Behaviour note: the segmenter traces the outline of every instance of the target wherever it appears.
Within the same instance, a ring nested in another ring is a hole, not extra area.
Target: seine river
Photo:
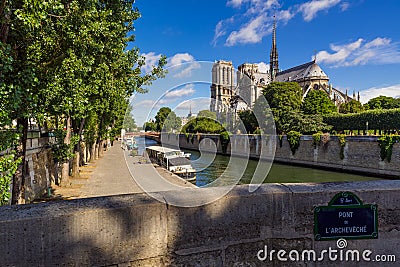
[[[252,159],[244,161],[248,165],[236,166],[227,169],[230,158],[229,156],[217,155],[213,155],[201,157],[199,152],[190,150],[183,150],[191,154],[192,166],[198,170],[195,184],[198,186],[204,186],[220,178],[218,185],[228,184],[232,179],[232,176],[239,176],[238,172],[243,174],[238,184],[248,184],[252,179],[258,163],[258,160],[252,160]],[[288,183],[319,182],[345,182],[356,181],[379,180],[380,178],[337,172],[323,170],[275,163],[273,163],[269,172],[264,179],[264,183]],[[144,146],[144,138],[136,138],[139,145],[139,153],[142,153]],[[156,145],[156,142],[151,140],[146,140],[146,146]],[[212,160],[211,164],[208,163]]]

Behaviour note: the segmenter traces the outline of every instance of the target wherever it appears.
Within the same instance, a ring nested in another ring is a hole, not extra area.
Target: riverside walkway
[[[114,142],[114,144],[109,150],[104,152],[104,156],[95,161],[95,165],[90,176],[81,188],[81,197],[89,197],[104,196],[124,194],[137,193],[144,192],[137,184],[132,177],[128,169],[124,156],[124,152],[121,148],[119,142]],[[83,167],[87,170],[90,170],[90,163],[87,168]]]
[[[126,194],[141,193],[145,191],[138,185],[137,181],[149,192],[165,191],[175,189],[178,187],[184,187],[195,188],[196,186],[172,174],[163,168],[147,163],[143,157],[139,156],[130,157],[128,151],[123,150],[120,146],[120,142],[114,142],[114,144],[109,150],[104,152],[104,156],[94,162],[80,168],[80,178],[71,178],[71,187],[55,187],[55,194],[65,199],[85,198]]]

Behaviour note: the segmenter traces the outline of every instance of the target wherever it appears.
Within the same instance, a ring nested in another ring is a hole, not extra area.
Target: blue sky
[[[158,81],[149,88],[149,93],[141,96],[137,95],[133,103],[139,124],[152,115],[147,114],[145,119],[143,107],[147,108],[161,95],[172,88],[160,105],[154,105],[155,110],[162,104],[171,104],[171,108],[179,107],[177,113],[186,114],[190,105],[195,112],[208,106],[195,105],[202,101],[196,100],[191,102],[187,99],[202,97],[209,97],[209,88],[203,84],[192,85],[189,81],[210,80],[212,63],[189,63],[193,61],[206,61],[211,62],[222,59],[232,61],[235,67],[245,62],[268,64],[271,44],[271,34],[274,12],[277,18],[277,42],[280,69],[286,69],[310,61],[316,53],[318,63],[328,75],[333,86],[343,91],[348,90],[350,95],[355,91],[360,91],[362,103],[378,95],[400,96],[400,1],[396,0],[325,0],[293,1],[271,0],[184,0],[165,1],[157,0],[137,0],[136,5],[143,16],[135,22],[136,32],[136,40],[132,45],[140,48],[149,66],[155,63],[161,54],[166,55],[170,66],[186,62],[184,70],[187,75],[186,84],[177,78],[177,73],[170,75],[163,81]],[[201,76],[188,78],[195,71]]]

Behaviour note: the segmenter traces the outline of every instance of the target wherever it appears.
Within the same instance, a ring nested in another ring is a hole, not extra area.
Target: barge
[[[196,170],[192,166],[190,160],[189,161],[190,154],[177,149],[173,149],[159,146],[151,146],[146,148],[146,152],[149,158],[152,162],[157,164],[165,168],[169,171],[188,181],[196,181]]]

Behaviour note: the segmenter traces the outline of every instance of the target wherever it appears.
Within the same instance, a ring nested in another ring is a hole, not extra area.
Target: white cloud
[[[142,107],[148,107],[146,108],[153,106],[155,103],[155,101],[151,100],[144,100],[142,101],[141,101],[137,103],[133,103],[132,107],[134,108],[132,109],[136,109]]]
[[[335,6],[341,2],[341,0],[313,0],[300,5],[299,10],[302,14],[305,21],[310,21],[316,17],[317,13],[321,11],[330,9],[331,7]]]
[[[210,98],[206,98],[202,97],[203,98],[196,98],[185,101],[179,104],[176,108],[178,110],[182,110],[186,111],[190,109],[193,111],[191,112],[197,112],[201,110],[209,109],[210,105]]]
[[[341,3],[340,7],[342,11],[346,10],[349,6],[349,2],[342,2],[342,0],[311,0],[302,4],[294,4],[285,10],[281,9],[281,5],[279,0],[228,0],[226,5],[236,9],[238,13],[228,19],[223,19],[216,24],[212,44],[216,45],[218,40],[227,35],[225,42],[225,46],[233,46],[239,44],[257,43],[262,41],[262,38],[269,34],[271,31],[274,15],[275,13],[277,22],[285,24],[293,18],[297,14],[301,13],[305,21],[309,21],[315,18],[319,12],[326,11],[335,6]]]
[[[364,39],[360,38],[356,41],[348,44],[340,45],[335,45],[331,44],[330,49],[334,52],[320,51],[317,55],[317,60],[321,63],[325,63],[334,67],[353,66],[371,64],[381,64],[400,63],[400,51],[397,43],[392,43],[391,39],[378,37],[368,43]]]
[[[269,64],[267,64],[264,62],[259,62],[261,63],[257,63],[259,71],[259,72],[263,73],[267,73],[269,70]]]
[[[216,46],[218,39],[227,34],[227,29],[228,25],[234,22],[234,18],[232,17],[227,19],[219,21],[216,26],[214,31],[214,35],[212,43],[215,47]]]
[[[193,95],[195,92],[193,84],[188,84],[183,87],[184,88],[172,90],[167,92],[164,96],[164,97],[169,99],[174,98],[174,99],[182,97],[187,96]]]
[[[261,15],[251,21],[246,25],[243,27],[238,31],[233,31],[228,37],[226,41],[226,46],[232,46],[237,44],[240,43],[244,44],[249,43],[256,43],[260,42],[265,35],[267,35],[268,31],[265,27],[265,16]]]
[[[171,57],[167,58],[167,68],[169,67],[174,73],[173,77],[177,78],[190,77],[193,70],[200,68],[200,64],[197,62],[195,62],[195,58],[191,54],[187,53],[177,53]],[[162,54],[157,54],[154,52],[150,52],[148,53],[143,53],[142,55],[145,59],[145,65],[141,68],[144,73],[147,73],[151,71],[153,67],[157,65],[160,58]]]
[[[141,54],[145,59],[145,65],[141,67],[141,70],[145,73],[151,72],[150,71],[154,68],[152,67],[157,65],[159,60],[161,56],[161,54],[157,54],[154,52],[148,52],[150,53],[145,53]]]
[[[340,4],[341,11],[345,11],[350,7],[350,3],[348,2],[344,2]]]
[[[194,61],[194,57],[188,53],[180,53],[176,54],[168,59],[168,65],[171,66],[179,65],[186,62]]]
[[[171,69],[174,73],[173,77],[177,78],[190,77],[192,73],[193,70],[201,68],[199,63],[195,61],[194,57],[188,53],[179,53],[177,54],[176,54],[168,60],[168,67],[171,67]]]
[[[227,6],[231,6],[236,8],[242,5],[244,3],[249,1],[247,0],[228,0],[227,5]]]
[[[400,97],[400,84],[384,87],[374,87],[366,90],[360,91],[360,99],[362,103],[366,103],[371,99],[382,95],[385,96],[393,97],[398,98]]]

